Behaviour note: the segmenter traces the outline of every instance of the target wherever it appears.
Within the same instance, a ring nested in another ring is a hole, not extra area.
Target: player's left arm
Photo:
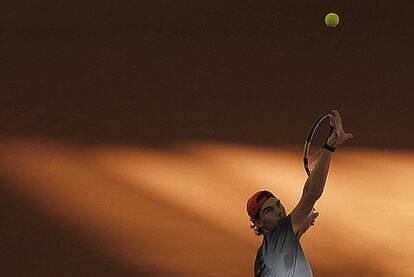
[[[317,212],[312,211],[306,219],[299,230],[297,235],[298,241],[304,233],[312,226],[314,225],[316,217],[318,217],[319,213]]]

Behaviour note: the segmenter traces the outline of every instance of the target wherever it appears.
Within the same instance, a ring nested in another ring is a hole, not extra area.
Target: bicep
[[[305,189],[300,200],[296,206],[291,213],[291,218],[292,228],[295,235],[298,232],[308,216],[311,212],[314,205],[317,199],[307,191]]]

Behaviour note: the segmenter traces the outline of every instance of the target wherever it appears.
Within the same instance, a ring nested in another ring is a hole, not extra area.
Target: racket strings
[[[323,149],[322,148],[320,149],[315,153],[312,156],[309,160],[308,162],[309,166],[311,169],[312,170],[316,165],[318,161]]]

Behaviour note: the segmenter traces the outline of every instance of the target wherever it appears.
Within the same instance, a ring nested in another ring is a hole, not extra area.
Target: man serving
[[[313,209],[316,202],[322,195],[326,180],[332,155],[336,147],[349,139],[353,138],[352,134],[344,132],[342,125],[341,118],[338,111],[333,110],[330,123],[334,130],[326,142],[327,146],[323,148],[321,155],[315,168],[306,180],[301,198],[296,206],[290,214],[286,216],[286,211],[280,200],[269,191],[265,190],[257,192],[248,199],[247,204],[247,212],[252,225],[249,227],[254,230],[257,235],[263,235],[263,241],[257,252],[254,267],[254,277],[277,277],[281,276],[286,277],[313,277],[311,268],[304,254],[299,240],[309,227],[313,225],[317,216],[320,214]]]

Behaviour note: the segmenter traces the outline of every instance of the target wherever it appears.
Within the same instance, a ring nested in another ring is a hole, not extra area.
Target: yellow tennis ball
[[[339,16],[337,14],[333,13],[330,13],[325,16],[325,22],[328,27],[336,27],[339,23]]]

